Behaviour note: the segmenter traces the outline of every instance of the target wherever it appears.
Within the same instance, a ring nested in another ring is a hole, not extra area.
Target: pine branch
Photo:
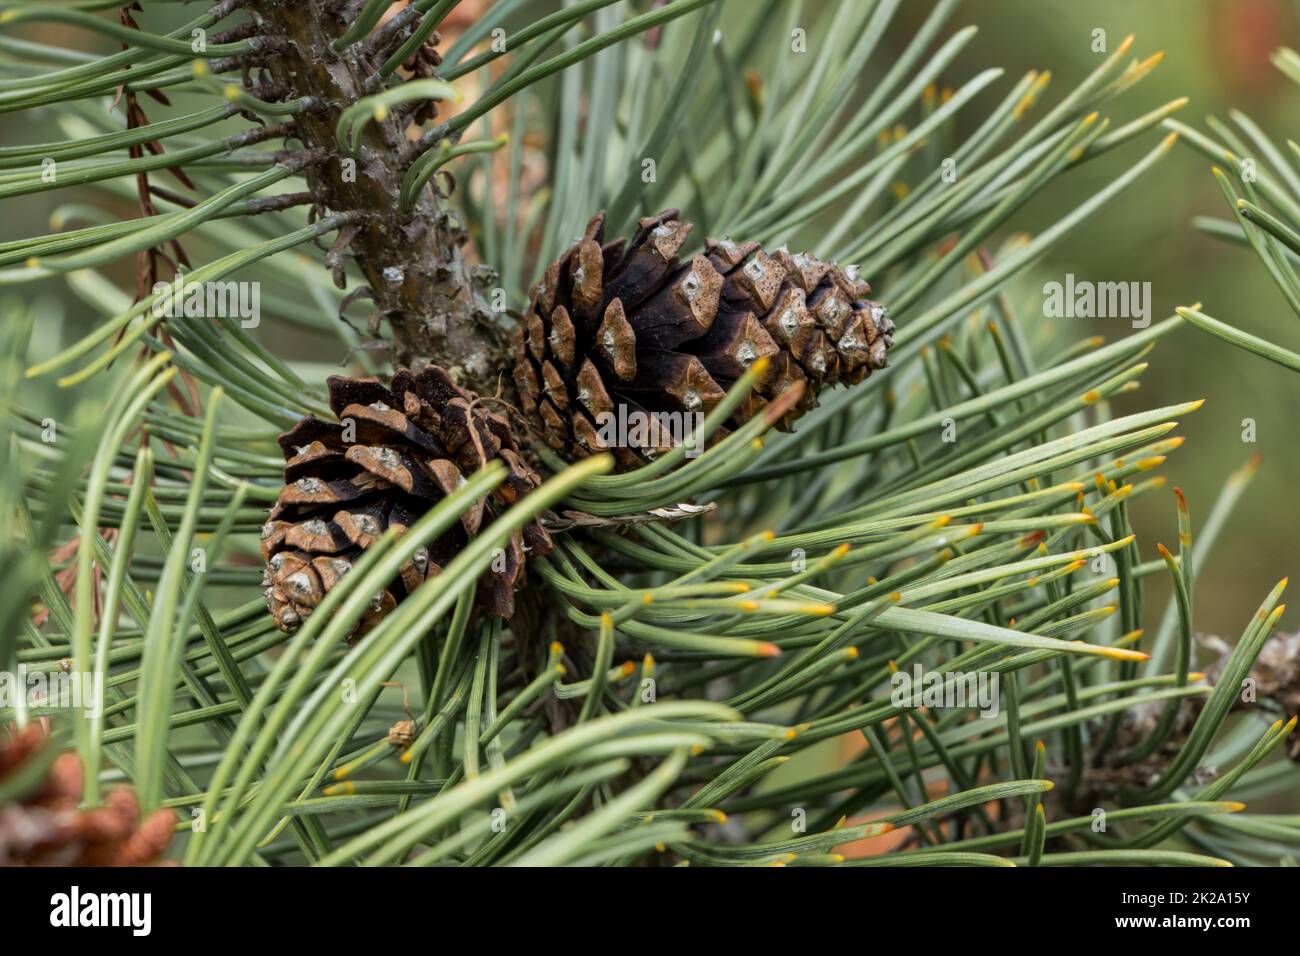
[[[389,321],[400,345],[399,359],[406,364],[423,359],[437,360],[474,389],[491,395],[503,360],[503,335],[483,297],[484,278],[459,251],[467,236],[457,216],[426,189],[408,214],[393,200],[400,192],[405,169],[399,164],[405,124],[398,116],[375,117],[356,133],[359,149],[338,141],[340,119],[366,95],[366,79],[373,66],[350,46],[336,53],[332,46],[344,26],[330,3],[313,3],[275,2],[262,5],[267,30],[290,41],[290,49],[267,60],[269,75],[297,95],[330,104],[322,111],[297,118],[296,134],[308,148],[325,150],[331,159],[313,170],[306,181],[316,204],[333,211],[358,213],[359,230],[350,244],[356,264],[374,295],[378,311]],[[348,153],[358,157],[349,164]]]

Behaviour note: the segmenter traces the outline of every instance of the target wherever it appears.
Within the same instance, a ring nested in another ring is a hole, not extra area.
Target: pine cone
[[[122,786],[110,790],[102,807],[86,810],[77,808],[82,796],[82,768],[76,753],[59,753],[42,781],[15,800],[0,806],[0,866],[52,865],[57,866],[138,866],[158,863],[171,838],[176,817],[172,811],[161,808],[140,822],[138,802],[131,788]],[[36,758],[49,743],[42,726],[34,723],[10,735],[0,736],[0,784],[20,773],[23,763]]]
[[[548,444],[570,460],[610,449],[624,468],[640,465],[673,445],[662,431],[643,444],[624,436],[612,449],[601,426],[620,420],[618,405],[644,419],[663,412],[708,413],[759,356],[769,357],[771,367],[726,425],[738,427],[793,384],[807,383],[802,399],[782,417],[782,428],[816,405],[816,392],[825,385],[857,383],[886,364],[894,328],[881,304],[864,299],[870,288],[851,267],[840,268],[808,254],[791,254],[783,248],[768,255],[758,244],[707,239],[703,252],[684,265],[677,258],[693,227],[671,209],[644,220],[630,242],[604,242],[604,213],[592,218],[582,239],[549,267],[533,292],[528,312],[516,338],[516,381],[524,411],[538,418]]]
[[[1239,693],[1233,704],[1237,707],[1253,707],[1257,701],[1269,701],[1280,710],[1284,717],[1300,713],[1300,632],[1290,634],[1276,633],[1267,639],[1248,676],[1253,682],[1252,695],[1248,700]],[[1211,684],[1217,684],[1233,652],[1233,648],[1218,638],[1213,636],[1202,640],[1217,656],[1206,670]],[[1288,745],[1288,756],[1294,761],[1300,762],[1300,738],[1292,737]]]
[[[493,458],[508,466],[509,476],[488,498],[480,500],[450,529],[428,547],[420,549],[389,586],[377,596],[351,638],[364,634],[425,579],[435,575],[484,527],[538,484],[538,477],[523,460],[506,420],[485,410],[474,394],[458,387],[442,369],[430,365],[416,372],[398,369],[388,388],[375,379],[334,376],[328,380],[329,401],[339,423],[308,416],[278,438],[286,458],[283,488],[262,533],[262,554],[268,565],[263,579],[268,606],[281,630],[293,631],[389,525],[404,530]],[[513,614],[513,590],[520,580],[526,552],[547,554],[551,548],[550,536],[537,521],[514,533],[509,546],[478,583],[478,608],[505,618]]]

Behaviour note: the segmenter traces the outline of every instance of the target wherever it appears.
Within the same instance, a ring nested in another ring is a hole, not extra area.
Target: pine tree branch
[[[266,0],[253,5],[271,33],[290,39],[289,49],[266,61],[272,77],[299,97],[309,96],[328,105],[296,120],[298,136],[309,148],[327,149],[332,159],[308,171],[308,185],[318,204],[333,211],[363,212],[349,249],[375,296],[378,312],[388,319],[398,343],[398,360],[407,365],[436,360],[464,385],[487,395],[496,392],[498,371],[505,367],[506,348],[503,334],[482,296],[483,274],[460,253],[467,234],[456,215],[443,207],[431,190],[423,190],[409,213],[402,212],[396,201],[405,172],[405,123],[397,114],[370,121],[361,132],[359,159],[350,162],[335,130],[341,113],[364,96],[370,67],[361,44],[336,52],[330,46],[347,26],[327,3]]]

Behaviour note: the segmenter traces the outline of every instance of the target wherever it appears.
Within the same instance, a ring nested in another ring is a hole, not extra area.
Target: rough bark
[[[374,306],[389,322],[396,341],[398,362],[411,366],[432,360],[449,371],[461,385],[487,395],[495,394],[509,359],[505,336],[482,296],[491,272],[468,263],[460,251],[467,234],[453,211],[444,209],[428,186],[412,211],[403,214],[396,199],[411,156],[401,112],[367,125],[353,177],[334,133],[340,112],[362,96],[370,69],[362,42],[336,54],[329,44],[346,29],[346,6],[317,0],[255,0],[249,8],[268,34],[289,39],[287,48],[266,60],[269,73],[295,97],[310,96],[322,101],[320,107],[297,117],[298,136],[306,147],[326,149],[331,159],[307,170],[309,188],[320,206],[332,212],[355,211],[363,214],[349,249],[374,295]]]

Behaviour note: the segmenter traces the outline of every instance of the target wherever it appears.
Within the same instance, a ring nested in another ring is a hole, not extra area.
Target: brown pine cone
[[[339,423],[308,416],[278,438],[286,458],[283,488],[262,533],[262,554],[268,565],[263,579],[268,606],[281,630],[293,631],[351,567],[359,554],[390,526],[405,530],[474,472],[495,458],[507,465],[509,476],[490,496],[477,502],[456,525],[413,557],[386,589],[378,595],[351,638],[364,634],[424,580],[437,574],[476,534],[540,482],[522,457],[506,420],[485,410],[474,394],[457,386],[442,368],[428,366],[418,371],[398,370],[387,387],[373,378],[333,376],[328,381],[330,403]],[[536,520],[514,534],[506,550],[478,582],[478,608],[505,618],[513,614],[513,591],[521,577],[526,552],[546,554],[552,549],[549,535]]]
[[[886,364],[894,328],[881,304],[864,299],[871,290],[851,266],[842,268],[807,254],[791,254],[782,247],[769,255],[757,244],[708,239],[702,252],[684,264],[677,258],[693,227],[671,209],[644,220],[630,242],[604,242],[604,213],[592,218],[582,239],[549,267],[533,291],[529,309],[517,336],[515,377],[524,411],[537,418],[548,444],[570,460],[611,448],[601,427],[620,418],[618,409],[644,416],[666,412],[707,414],[761,355],[770,358],[770,368],[727,424],[738,427],[788,388],[805,382],[804,398],[781,419],[783,427],[815,405],[818,389],[838,383],[855,384]],[[660,434],[644,444],[625,438],[613,449],[622,467],[636,467],[673,445]]]
[[[76,753],[59,753],[44,777],[32,789],[0,807],[0,866],[52,865],[57,866],[137,866],[158,864],[172,837],[176,816],[171,810],[159,809],[141,821],[135,793],[127,786],[110,789],[103,806],[86,810],[77,808],[82,796],[82,769]],[[0,785],[18,773],[27,761],[39,758],[39,752],[49,744],[44,728],[34,723],[12,734],[0,733]]]

